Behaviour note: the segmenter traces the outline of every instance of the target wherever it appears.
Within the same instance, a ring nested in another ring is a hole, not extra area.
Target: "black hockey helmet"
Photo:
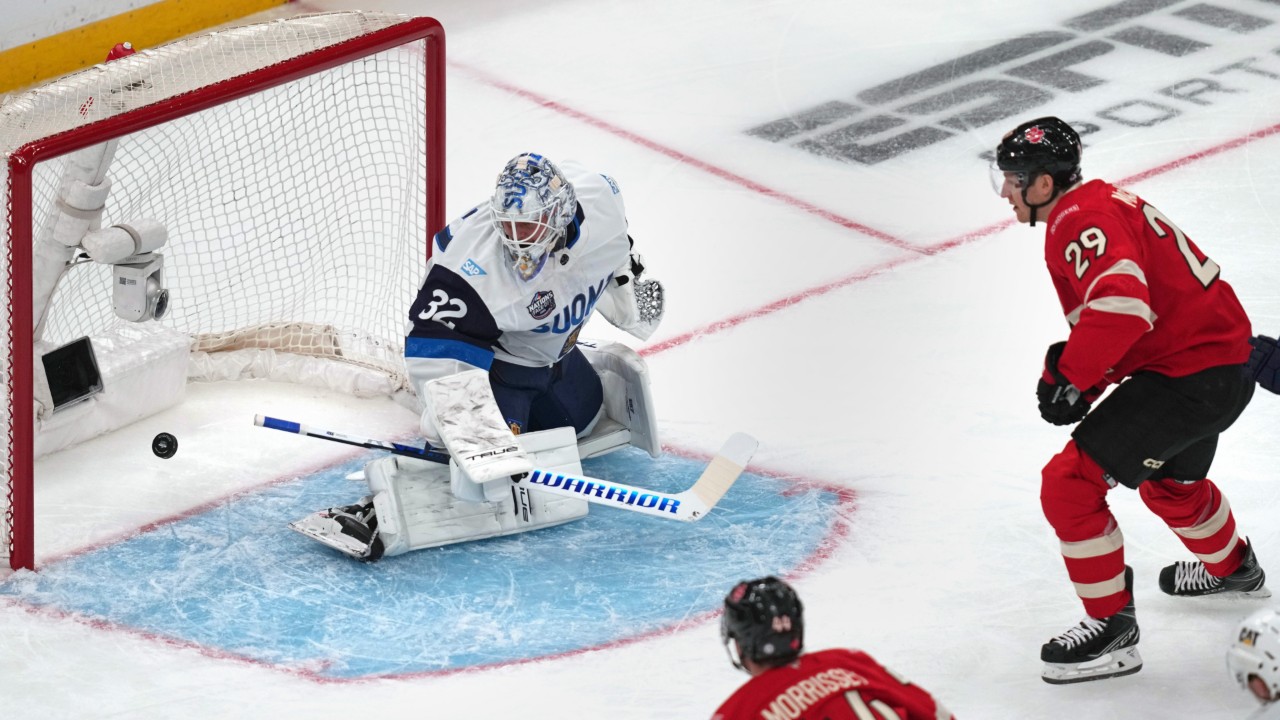
[[[1063,192],[1080,182],[1082,176],[1080,167],[1081,145],[1079,134],[1064,121],[1056,117],[1048,116],[1022,123],[1004,136],[998,146],[991,168],[992,185],[997,194],[1004,195],[1009,180],[1020,193],[1022,201],[1030,208],[1030,225],[1035,226],[1039,209],[1049,204]],[[1053,178],[1054,186],[1052,194],[1042,203],[1032,203],[1028,197],[1028,188],[1039,176],[1046,174]]]
[[[783,664],[797,657],[803,648],[803,605],[793,588],[773,575],[762,578],[740,582],[725,596],[721,627],[721,636],[734,666],[742,669],[744,658],[760,665],[773,666]]]
[[[1025,185],[1041,174],[1048,174],[1052,176],[1058,189],[1064,190],[1076,184],[1081,178],[1081,142],[1078,133],[1066,122],[1056,117],[1048,116],[1022,123],[1007,134],[999,144],[996,154],[996,165],[1002,171],[1023,174]]]

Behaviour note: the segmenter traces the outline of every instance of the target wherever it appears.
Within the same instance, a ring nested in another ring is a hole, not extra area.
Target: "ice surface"
[[[22,571],[0,584],[0,594],[35,609],[104,623],[325,680],[413,676],[524,662],[630,642],[706,621],[744,568],[755,574],[785,574],[802,566],[837,543],[845,518],[846,491],[751,475],[743,476],[713,513],[696,524],[670,521],[599,507],[583,520],[534,533],[446,547],[363,564],[288,531],[284,524],[317,509],[354,502],[368,488],[348,480],[374,453],[256,491],[239,494],[216,506],[34,572]],[[688,487],[702,470],[702,463],[668,454],[655,462],[643,451],[631,449],[584,462],[585,472],[608,481],[644,479],[645,487],[670,493]]]
[[[403,0],[372,0],[361,7],[435,13],[449,33],[449,215],[457,215],[486,196],[495,173],[510,156],[530,150],[581,161],[615,177],[625,194],[633,237],[667,292],[667,318],[646,349],[663,438],[676,447],[709,456],[733,430],[761,440],[751,471],[847,489],[855,498],[835,543],[792,568],[807,608],[809,647],[859,646],[935,693],[961,718],[1242,719],[1254,702],[1230,683],[1223,658],[1234,624],[1263,601],[1174,600],[1156,589],[1158,569],[1187,553],[1133,493],[1117,490],[1108,497],[1125,533],[1147,666],[1129,678],[1055,688],[1039,680],[1038,646],[1082,616],[1038,501],[1039,470],[1068,437],[1036,416],[1032,392],[1045,347],[1067,333],[1043,266],[1041,230],[1009,226],[1009,208],[989,191],[983,154],[1014,121],[1049,113],[1098,127],[1086,138],[1085,175],[1121,182],[1158,206],[1218,262],[1261,332],[1280,333],[1280,294],[1275,289],[1280,168],[1280,4],[1255,0],[1041,3],[911,1],[888,4],[750,0],[418,4]],[[705,717],[746,678],[726,663],[709,609],[731,576],[748,576],[797,561],[767,555],[761,561],[732,556],[667,588],[691,609],[680,629],[530,662],[353,684],[315,681],[322,668],[287,674],[221,646],[172,641],[160,631],[41,611],[0,598],[0,708],[40,717],[310,717],[340,713],[484,718]],[[123,546],[146,524],[184,514],[208,518],[236,490],[278,493],[294,478],[354,457],[210,419],[205,430],[147,424],[115,434],[116,456],[82,448],[47,459],[39,469],[40,553],[76,564]],[[1279,401],[1263,392],[1222,440],[1212,476],[1225,491],[1263,566],[1280,574]],[[891,115],[952,133],[946,140],[869,165],[811,152],[798,144],[825,134],[820,127],[775,143],[747,131],[833,103],[855,108],[849,120]],[[410,436],[415,418],[398,408],[316,395],[250,398],[233,389],[226,408],[288,417],[369,436]],[[951,68],[938,91],[975,81],[967,92],[1025,84],[1048,94],[1015,117],[968,125],[943,122],[988,103],[965,93],[939,98],[923,83],[894,85],[915,94],[877,105],[872,90],[936,67]],[[977,70],[958,61],[1010,40],[1062,36],[1057,75],[1031,63],[1050,51]],[[629,520],[613,543],[671,541],[681,528]],[[174,430],[183,448],[173,460],[146,459],[145,443],[159,430]],[[398,622],[391,600],[365,617],[373,628]],[[289,12],[341,7],[346,0],[313,1],[287,5]],[[214,418],[220,402],[198,391],[199,418]],[[380,570],[346,563],[351,583]],[[320,546],[299,551],[328,565]],[[634,631],[673,626],[668,616]],[[241,563],[295,563],[295,556]],[[493,546],[539,547],[534,539]]]

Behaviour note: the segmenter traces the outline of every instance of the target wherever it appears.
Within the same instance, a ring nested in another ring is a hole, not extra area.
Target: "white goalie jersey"
[[[354,504],[321,511],[290,525],[300,533],[354,557],[368,560],[423,548],[532,530],[582,518],[600,480],[583,480],[580,461],[630,444],[656,457],[660,450],[643,358],[621,344],[584,344],[579,356],[590,368],[570,367],[565,387],[593,372],[599,379],[599,391],[584,395],[588,412],[558,427],[524,433],[502,414],[494,390],[503,378],[490,372],[496,362],[515,375],[513,367],[550,368],[575,350],[581,330],[597,309],[616,327],[646,340],[662,318],[662,288],[655,280],[640,280],[644,264],[632,252],[622,198],[614,180],[569,162],[557,167],[540,156],[526,153],[513,159],[499,176],[493,200],[469,211],[436,234],[420,291],[411,307],[405,349],[407,372],[422,404],[422,434],[433,447],[447,452],[448,466],[393,457],[371,462],[365,469],[371,495]],[[616,485],[602,502],[682,520],[696,519],[714,504],[741,470],[721,467],[733,458],[711,467],[687,495],[669,497]],[[546,370],[532,370],[529,376],[552,375]]]
[[[405,352],[407,369],[417,388],[429,380],[473,368],[488,369],[495,358],[513,364],[535,367],[552,365],[572,350],[582,329],[603,297],[628,288],[615,282],[615,275],[626,274],[631,266],[631,247],[621,194],[614,180],[567,161],[559,166],[576,191],[578,206],[563,248],[548,255],[545,267],[532,278],[524,281],[513,272],[486,204],[473,209],[436,234],[426,276],[410,312],[410,323]],[[635,335],[634,323],[623,319],[619,326]],[[606,305],[626,304],[612,300]]]

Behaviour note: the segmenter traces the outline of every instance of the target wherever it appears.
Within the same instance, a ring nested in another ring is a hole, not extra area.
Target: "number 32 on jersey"
[[[453,320],[460,319],[466,315],[468,310],[466,303],[458,298],[452,298],[443,290],[438,288],[433,290],[431,302],[417,316],[422,320],[434,320],[443,324],[452,329],[456,326]]]

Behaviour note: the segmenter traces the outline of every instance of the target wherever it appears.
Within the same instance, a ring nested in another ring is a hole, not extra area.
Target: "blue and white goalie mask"
[[[525,153],[509,161],[498,177],[494,194],[490,202],[493,222],[498,231],[507,256],[515,272],[524,280],[532,279],[542,268],[549,254],[563,248],[567,229],[576,211],[576,197],[573,187],[553,163],[540,155]]]

